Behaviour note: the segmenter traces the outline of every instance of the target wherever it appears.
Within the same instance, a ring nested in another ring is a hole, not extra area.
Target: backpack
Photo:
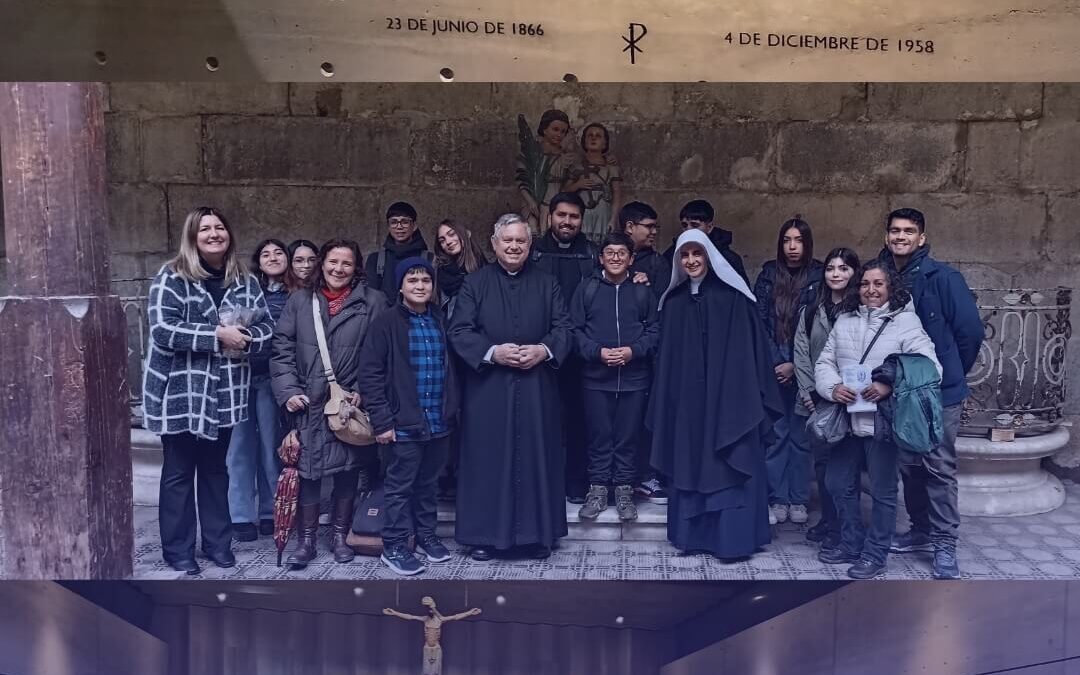
[[[385,272],[386,254],[386,249],[384,247],[379,249],[376,260],[376,275],[381,283]],[[435,268],[434,258],[434,254],[431,250],[426,250],[421,254]]]
[[[941,380],[932,362],[922,355],[905,354],[897,356],[897,367],[893,390],[893,415],[892,426],[893,440],[899,449],[914,454],[927,454],[943,442],[944,434],[944,424],[940,385]]]
[[[630,282],[634,295],[634,299],[638,306],[641,321],[647,320],[654,298],[649,287],[644,284],[638,284]],[[583,304],[587,311],[599,289],[601,281],[597,276],[591,276],[584,283],[586,284],[583,290]]]

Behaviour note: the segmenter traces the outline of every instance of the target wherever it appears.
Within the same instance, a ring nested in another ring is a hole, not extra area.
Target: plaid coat
[[[233,359],[222,355],[215,331],[219,324],[218,309],[201,282],[189,282],[165,264],[157,274],[150,288],[148,302],[149,338],[143,381],[143,408],[145,429],[159,435],[189,432],[199,437],[213,440],[217,438],[219,428],[234,426],[247,418],[250,371],[247,359]],[[263,294],[256,277],[250,276],[226,288],[221,305],[267,309]],[[256,354],[269,349],[273,325],[268,313],[264,321],[248,327],[252,337],[247,353]]]

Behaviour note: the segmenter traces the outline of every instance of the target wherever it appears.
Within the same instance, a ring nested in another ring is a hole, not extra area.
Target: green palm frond
[[[518,114],[518,126],[520,149],[515,177],[519,187],[529,192],[538,203],[542,202],[547,189],[547,176],[553,162],[552,158],[543,154],[540,144],[533,134],[524,114]]]

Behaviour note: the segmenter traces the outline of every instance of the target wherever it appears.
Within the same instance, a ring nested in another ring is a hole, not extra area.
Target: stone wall
[[[899,206],[913,206],[927,213],[929,238],[937,257],[958,264],[973,287],[1080,285],[1080,245],[1076,240],[1080,210],[1080,84],[1061,84],[234,84],[117,83],[110,86],[108,136],[114,275],[118,279],[147,279],[174,247],[185,211],[203,202],[222,208],[238,229],[242,249],[265,237],[325,239],[339,233],[357,238],[366,251],[382,238],[382,213],[389,202],[405,198],[415,203],[427,232],[442,217],[455,217],[482,234],[499,214],[519,207],[512,176],[517,145],[516,113],[525,113],[532,125],[549,106],[566,110],[577,129],[585,122],[604,121],[612,133],[612,150],[623,164],[627,197],[647,200],[660,211],[664,246],[677,231],[677,208],[689,198],[705,197],[714,203],[720,224],[735,231],[735,246],[752,273],[773,254],[778,224],[799,212],[814,226],[819,254],[843,243],[871,256],[883,243],[882,215]],[[1080,344],[1071,346],[1072,392],[1080,390]],[[120,293],[137,292],[142,285],[123,282]],[[1070,408],[1080,413],[1075,393]]]

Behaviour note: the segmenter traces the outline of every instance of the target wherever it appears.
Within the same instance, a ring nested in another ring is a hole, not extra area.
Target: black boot
[[[350,493],[348,497],[333,499],[331,525],[332,533],[331,548],[335,562],[340,563],[347,563],[353,561],[356,554],[346,541],[351,528],[351,523],[353,512],[354,495]]]
[[[316,502],[312,504],[302,504],[298,506],[297,539],[297,545],[285,562],[294,569],[303,569],[317,556],[316,543],[320,505]]]

